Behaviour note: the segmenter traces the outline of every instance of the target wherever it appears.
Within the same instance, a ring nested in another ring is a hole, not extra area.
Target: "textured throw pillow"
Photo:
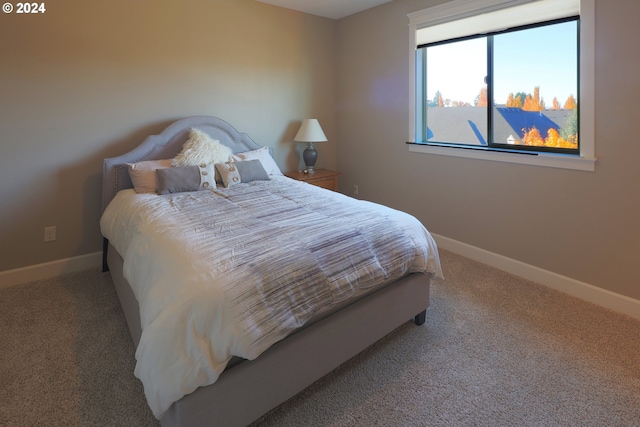
[[[171,165],[175,167],[206,165],[225,162],[229,160],[229,157],[232,153],[232,149],[213,139],[206,133],[197,129],[191,129],[189,136],[180,153],[172,160]]]
[[[262,147],[262,148],[255,150],[234,154],[232,154],[231,159],[233,161],[260,160],[264,168],[268,175],[283,175],[281,171],[276,163],[270,154],[268,147]]]
[[[135,190],[138,193],[152,193],[156,192],[156,169],[171,168],[171,159],[166,159],[164,160],[158,160],[144,161],[133,163],[126,163],[129,175]]]
[[[181,192],[205,190],[211,188],[215,188],[215,182],[213,178],[215,174],[214,164],[209,165],[191,166],[161,169],[156,169],[157,194],[177,193]]]
[[[223,163],[219,163],[215,165],[216,169],[219,173],[226,188],[237,184],[260,180],[270,180],[270,179],[262,164],[259,160],[250,160],[248,161],[243,161]]]

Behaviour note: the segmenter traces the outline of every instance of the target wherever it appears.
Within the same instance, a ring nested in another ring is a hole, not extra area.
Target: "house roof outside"
[[[480,145],[487,145],[488,138],[486,107],[428,107],[427,112],[427,141],[449,143]],[[510,139],[515,143],[521,141],[525,131],[535,126],[539,130],[541,137],[546,138],[548,129],[553,128],[560,131],[574,110],[559,110],[525,111],[519,108],[514,108],[497,105],[493,107],[494,129],[494,142],[508,144]]]

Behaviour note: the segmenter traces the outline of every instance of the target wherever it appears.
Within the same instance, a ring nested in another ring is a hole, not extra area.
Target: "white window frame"
[[[580,155],[575,155],[539,152],[535,155],[494,151],[490,149],[476,150],[420,144],[416,144],[417,125],[416,114],[419,110],[416,94],[417,85],[416,74],[416,31],[420,28],[492,11],[524,3],[530,0],[455,0],[448,3],[409,14],[410,42],[410,89],[409,98],[410,106],[408,147],[411,152],[450,156],[539,166],[588,171],[595,171],[595,44],[595,0],[580,0],[580,82],[579,95],[580,121]]]

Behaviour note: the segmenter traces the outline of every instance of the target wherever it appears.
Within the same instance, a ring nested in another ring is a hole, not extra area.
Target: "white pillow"
[[[134,163],[126,163],[131,180],[135,190],[138,193],[156,193],[156,169],[170,168],[172,160],[170,159],[166,159],[164,160],[160,160],[142,161]]]
[[[181,152],[172,160],[171,165],[175,167],[192,166],[196,166],[226,162],[232,153],[231,148],[222,144],[217,140],[212,139],[209,135],[204,132],[197,129],[191,129],[189,137],[184,144]]]
[[[283,174],[274,160],[270,154],[268,147],[263,147],[256,150],[233,154],[231,156],[231,160],[236,161],[256,160],[260,160],[261,163],[268,175],[283,175]]]

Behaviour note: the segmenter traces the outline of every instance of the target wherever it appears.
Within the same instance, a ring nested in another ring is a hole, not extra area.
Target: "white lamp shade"
[[[302,142],[319,142],[328,141],[317,119],[305,119],[302,124],[293,141]]]

